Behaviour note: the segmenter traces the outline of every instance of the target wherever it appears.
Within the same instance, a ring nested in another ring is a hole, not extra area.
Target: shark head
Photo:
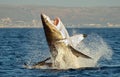
[[[69,37],[68,33],[65,28],[60,19],[59,17],[58,19],[58,17],[53,20],[48,17],[47,15],[43,14],[41,14],[41,18],[44,29],[46,37],[48,42],[51,41],[57,41],[62,40]]]
[[[41,14],[41,18],[45,33],[47,41],[49,42],[47,43],[51,42],[60,41],[62,40],[63,42],[63,39],[66,44],[69,44],[73,42],[73,43],[75,42],[71,40],[75,40],[72,38],[76,38],[76,36],[70,37],[65,27],[59,17],[56,18],[52,20],[51,18],[50,20],[50,17],[44,14]],[[77,36],[77,39],[80,39],[76,42],[78,43],[84,39],[87,35],[85,34],[79,34],[81,35]]]

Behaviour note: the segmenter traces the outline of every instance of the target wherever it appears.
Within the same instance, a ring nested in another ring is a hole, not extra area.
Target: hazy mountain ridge
[[[74,26],[78,26],[76,27],[81,26],[79,27],[83,26],[87,27],[91,26],[96,27],[96,26],[101,27],[104,25],[104,26],[108,26],[112,27],[115,26],[120,27],[120,21],[119,23],[120,17],[120,7],[52,7],[36,6],[0,6],[0,19],[4,19],[8,17],[12,20],[12,24],[17,23],[15,22],[23,23],[24,21],[24,25],[28,24],[32,26],[32,25],[39,26],[41,25],[40,18],[40,14],[43,13],[47,14],[48,15],[53,18],[53,17],[57,17],[56,16],[61,18],[61,19],[64,23],[69,25],[69,26],[73,25]],[[3,22],[2,20],[1,22]]]

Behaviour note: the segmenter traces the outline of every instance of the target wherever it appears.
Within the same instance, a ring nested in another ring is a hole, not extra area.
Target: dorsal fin
[[[74,48],[72,46],[68,45],[74,55],[78,57],[80,56],[84,58],[93,59],[91,57],[80,52]]]

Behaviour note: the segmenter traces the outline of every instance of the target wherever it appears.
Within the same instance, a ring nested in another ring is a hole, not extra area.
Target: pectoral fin
[[[50,57],[48,58],[43,61],[37,62],[39,63],[34,64],[31,66],[25,63],[24,63],[23,67],[30,69],[37,68],[38,69],[39,68],[43,68],[48,67],[46,68],[51,67],[52,67],[52,63],[47,63],[45,62],[51,59]]]
[[[80,56],[84,58],[93,59],[91,57],[80,52],[71,46],[69,45],[70,48],[73,54],[78,57]]]
[[[40,65],[50,64],[45,62],[51,59],[50,57],[48,58],[43,61],[41,61],[33,65],[33,66]]]

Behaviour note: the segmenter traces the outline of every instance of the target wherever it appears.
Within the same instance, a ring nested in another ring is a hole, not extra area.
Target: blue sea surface
[[[95,33],[102,37],[107,44],[111,47],[113,54],[112,59],[108,61],[107,60],[103,60],[99,61],[100,67],[90,68],[75,69],[63,70],[44,69],[27,69],[23,67],[24,63],[34,64],[35,63],[45,59],[46,58],[50,55],[46,40],[44,34],[44,30],[41,28],[25,28],[21,29],[13,28],[3,28],[5,29],[0,29],[0,77],[120,77],[120,28],[68,28],[68,32],[72,35],[74,34],[74,32],[78,34],[78,33],[82,33],[87,34]]]

